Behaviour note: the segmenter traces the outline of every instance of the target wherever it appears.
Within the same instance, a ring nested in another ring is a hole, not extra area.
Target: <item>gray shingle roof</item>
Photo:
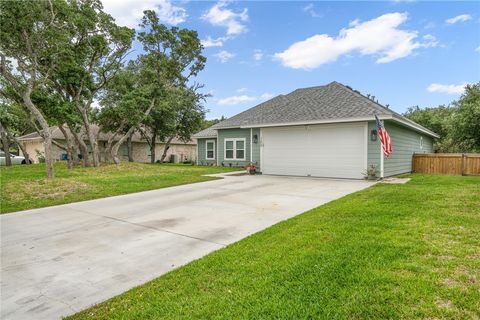
[[[319,121],[324,122],[346,119],[363,119],[367,118],[373,120],[376,114],[379,118],[389,118],[400,121],[409,126],[436,136],[433,132],[405,118],[399,114],[362,95],[358,92],[344,85],[334,81],[326,85],[307,88],[298,89],[286,95],[280,95],[210,127],[196,134],[194,137],[199,137],[199,135],[207,132],[213,136],[216,136],[216,129],[269,125],[304,123]]]
[[[298,89],[286,95],[281,95],[267,101],[213,126],[214,129],[253,125],[286,123],[290,123],[306,121],[327,120],[346,118],[357,118],[373,116],[392,115],[393,112],[341,84],[337,82],[333,82],[328,85]]]
[[[217,135],[217,131],[211,127],[214,127],[212,126],[210,127],[205,129],[193,135],[192,138],[205,138],[216,137]]]

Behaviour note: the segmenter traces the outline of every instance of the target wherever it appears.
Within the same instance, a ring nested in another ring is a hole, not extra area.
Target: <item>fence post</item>
[[[462,160],[461,175],[464,176],[465,174],[465,158],[466,158],[465,154],[462,153]]]

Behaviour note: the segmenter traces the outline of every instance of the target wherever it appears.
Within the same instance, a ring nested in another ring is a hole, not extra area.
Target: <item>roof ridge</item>
[[[336,81],[333,81],[329,83],[324,85],[314,86],[308,87],[298,88],[288,94],[286,95],[288,95],[294,92],[307,89],[313,89],[327,87],[335,83],[340,84]]]
[[[393,114],[397,113],[396,112],[371,99],[370,99],[358,91],[348,86],[343,84],[336,81],[332,82],[332,83],[337,85],[344,90],[345,90],[354,94],[355,95],[367,100],[370,102]]]

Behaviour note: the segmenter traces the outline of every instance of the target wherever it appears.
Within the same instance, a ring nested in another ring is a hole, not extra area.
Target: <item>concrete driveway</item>
[[[256,232],[322,204],[367,187],[372,184],[364,181],[337,180],[270,176],[229,176],[224,179],[71,204],[1,215],[1,319],[54,319],[71,314],[116,295]]]

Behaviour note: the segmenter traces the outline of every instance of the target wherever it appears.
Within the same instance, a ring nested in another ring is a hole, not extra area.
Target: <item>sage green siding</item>
[[[257,143],[254,143],[253,141],[252,148],[252,160],[251,162],[257,165],[257,171],[261,172],[260,153],[260,142],[261,144],[260,137],[260,129],[258,128],[253,128],[252,131],[252,137],[257,136]]]
[[[384,157],[384,176],[391,176],[411,172],[412,170],[412,155],[415,153],[429,153],[433,152],[433,139],[429,136],[405,127],[393,123],[385,120],[385,127],[391,138],[393,151],[389,158]],[[368,128],[369,137],[368,138],[368,165],[375,164],[380,171],[380,140],[378,136],[376,141],[371,141],[370,136],[372,130],[378,130],[374,121],[369,123]],[[420,139],[423,138],[423,148],[421,145]]]
[[[217,145],[217,139],[215,138],[198,138],[197,141],[197,164],[200,165],[210,165],[218,163],[216,161],[218,152]],[[215,159],[213,160],[206,160],[206,141],[208,141],[209,140],[214,140],[215,142]]]
[[[220,129],[217,131],[218,139],[218,146],[219,150],[218,155],[219,162],[218,163],[219,165],[228,166],[244,166],[250,162],[250,151],[251,137],[250,132],[251,134],[251,129]],[[237,160],[224,160],[225,150],[225,138],[245,138],[245,161]]]

